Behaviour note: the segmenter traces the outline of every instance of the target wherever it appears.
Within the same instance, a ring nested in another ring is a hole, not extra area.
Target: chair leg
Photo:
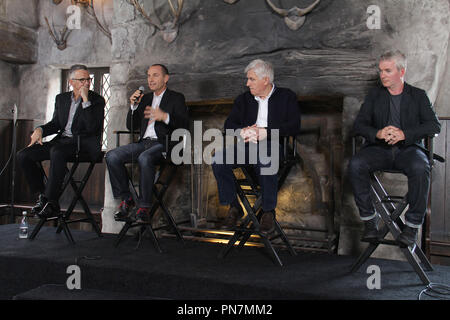
[[[30,240],[34,240],[37,235],[44,224],[45,224],[46,220],[46,219],[41,218],[38,223],[33,230],[29,238]]]
[[[127,221],[124,225],[119,233],[114,245],[116,247],[118,246],[123,239],[126,234],[130,228],[131,226],[131,222],[129,221]]]
[[[418,275],[421,280],[422,280],[423,284],[428,285],[431,283],[428,277],[425,273],[424,271],[415,258],[410,248],[401,248],[401,249],[403,253],[414,270]]]
[[[277,263],[280,267],[284,266],[282,262],[270,241],[266,236],[262,236],[261,239],[262,239],[266,249],[272,257],[273,258],[275,263]]]
[[[225,247],[220,252],[218,256],[218,258],[225,258],[231,250],[235,244],[241,236],[242,235],[242,231],[236,230],[233,235],[230,239]]]
[[[289,251],[291,255],[296,256],[297,254],[297,253],[292,246],[287,236],[281,227],[278,221],[275,218],[274,224],[275,222],[275,227],[282,240],[285,244]]]
[[[174,232],[177,238],[177,240],[182,242],[183,244],[184,242],[184,241],[183,237],[178,228],[175,221],[170,213],[168,209],[162,201],[159,203],[168,224],[172,229]]]
[[[150,233],[151,238],[154,244],[156,250],[160,253],[164,252],[163,251],[160,246],[159,242],[153,229],[150,223],[143,228],[139,231],[143,233],[141,235],[142,237],[145,231],[146,230],[148,230]],[[143,230],[144,232],[142,232]]]
[[[60,226],[62,226],[62,230],[63,230],[66,237],[71,244],[75,244],[75,242],[73,238],[69,228],[65,220],[64,221],[64,217],[60,217],[59,219],[60,223]]]
[[[357,271],[370,257],[379,245],[378,243],[369,243],[369,245],[364,251],[358,258],[354,264],[352,266],[350,272],[353,273]]]

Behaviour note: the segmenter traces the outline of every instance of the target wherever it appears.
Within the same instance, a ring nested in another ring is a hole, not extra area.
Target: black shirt
[[[388,124],[400,129],[401,129],[400,112],[400,107],[403,93],[398,95],[393,95],[389,94],[390,102],[390,109],[389,107],[390,112],[389,116],[389,120]]]

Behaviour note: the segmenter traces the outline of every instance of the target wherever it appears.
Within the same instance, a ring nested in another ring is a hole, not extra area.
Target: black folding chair
[[[179,230],[175,221],[169,210],[163,200],[164,196],[175,176],[177,171],[178,165],[175,165],[170,159],[170,155],[168,155],[168,140],[166,146],[166,150],[163,154],[163,158],[160,162],[157,170],[155,176],[154,186],[152,191],[156,201],[154,201],[150,209],[148,222],[137,222],[133,215],[123,218],[116,218],[115,221],[125,222],[115,242],[115,247],[117,247],[124,238],[128,231],[133,228],[139,228],[138,235],[138,245],[136,248],[140,245],[143,235],[148,231],[156,249],[159,253],[163,253],[155,232],[162,229],[171,229],[175,234],[176,238],[184,244],[183,236]],[[164,217],[166,221],[167,225],[161,226],[157,228],[153,227],[153,218],[158,208],[161,208]],[[128,175],[129,186],[134,202],[137,203],[139,198],[137,190],[139,186],[133,182],[132,176],[133,172]],[[131,141],[133,141],[133,134],[129,131],[114,131],[117,135],[117,146],[120,146],[120,134],[131,134]],[[161,178],[166,175],[165,179]]]
[[[105,154],[104,152],[100,152],[98,157],[94,160],[89,159],[87,155],[80,153],[80,136],[78,136],[78,145],[76,155],[67,162],[72,164],[70,171],[66,166],[66,174],[58,199],[60,198],[68,186],[70,185],[75,193],[67,210],[60,212],[57,216],[51,217],[41,217],[38,223],[33,230],[29,238],[31,240],[35,239],[41,228],[46,222],[53,221],[57,223],[57,233],[63,231],[68,241],[73,245],[75,242],[68,226],[69,224],[73,223],[86,222],[90,223],[97,234],[100,238],[102,235],[101,231],[88,205],[82,195],[82,193],[87,183],[95,165],[102,162]],[[82,205],[85,216],[84,218],[76,219],[69,219],[78,201]],[[81,180],[75,180],[74,175],[78,168],[80,163],[90,163]],[[38,165],[42,171],[46,184],[48,179],[46,175],[41,162],[39,162]]]
[[[400,171],[396,170],[385,170],[370,173],[371,183],[371,196],[376,211],[380,216],[384,224],[383,228],[379,231],[379,236],[377,240],[371,241],[366,249],[358,258],[351,268],[352,273],[358,270],[370,257],[380,244],[390,245],[399,247],[406,258],[424,284],[428,285],[430,281],[424,270],[428,271],[432,271],[433,269],[425,254],[417,243],[408,247],[401,246],[396,240],[385,239],[390,232],[394,239],[398,239],[405,225],[401,217],[401,215],[408,205],[407,200],[407,193],[403,196],[396,196],[388,194],[378,176],[382,173],[404,174]],[[433,150],[433,137],[429,137],[426,142],[429,152],[428,158],[432,168],[434,163]],[[356,151],[356,136],[353,139],[353,155]],[[435,157],[441,161],[445,161],[440,156]]]
[[[273,233],[268,234],[260,232],[260,219],[262,215],[262,196],[258,183],[258,179],[251,165],[238,165],[233,169],[239,169],[244,173],[245,179],[239,179],[235,177],[236,190],[239,198],[244,206],[247,215],[244,219],[240,226],[235,229],[233,235],[229,240],[227,244],[219,254],[219,258],[224,258],[231,250],[237,241],[239,241],[238,248],[243,248],[252,235],[258,236],[262,241],[266,250],[269,254],[279,266],[284,266],[276,251],[272,243],[273,240],[280,238],[290,252],[293,256],[297,255],[290,242],[280,225],[278,221],[274,217],[274,225],[275,229]],[[278,190],[280,190],[293,166],[300,161],[296,148],[297,142],[296,137],[282,137],[283,149],[283,153],[278,174]],[[253,205],[250,204],[249,196],[256,198]]]

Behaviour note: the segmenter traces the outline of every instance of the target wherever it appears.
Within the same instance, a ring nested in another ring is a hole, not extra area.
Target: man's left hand
[[[248,137],[245,142],[249,142],[256,143],[259,141],[261,141],[267,138],[267,129],[262,127],[256,127],[256,125],[252,127],[250,127],[249,131],[250,129],[252,133],[248,135]]]
[[[386,142],[390,145],[394,145],[401,141],[405,140],[405,136],[403,131],[401,129],[394,127],[390,127],[388,133],[388,137],[386,140]]]
[[[80,89],[80,94],[82,98],[83,102],[85,102],[89,101],[88,98],[89,88],[88,88],[84,86],[83,85]]]
[[[153,107],[150,111],[150,122],[148,123],[151,123],[155,121],[163,121],[163,122],[167,120],[167,116],[168,114],[163,111],[159,108],[153,109]]]

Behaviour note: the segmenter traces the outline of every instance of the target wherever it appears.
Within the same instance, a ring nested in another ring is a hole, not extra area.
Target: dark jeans
[[[237,161],[237,152],[240,147],[240,144],[229,146],[223,150],[217,150],[213,158],[212,168],[218,185],[219,199],[221,205],[229,205],[237,200],[236,192],[235,179],[232,169],[236,167]],[[263,211],[270,211],[275,209],[277,204],[278,180],[277,172],[280,166],[276,165],[276,169],[274,174],[261,174],[263,168],[271,167],[272,162],[266,163],[262,163],[260,157],[256,156],[256,164],[252,164],[257,174],[262,194],[262,205]],[[249,150],[250,143],[246,143],[243,150],[241,147],[241,152],[245,153],[245,164],[249,164]],[[226,159],[226,155],[230,152],[234,152],[234,158],[232,163],[227,164]],[[269,142],[267,155],[271,155],[271,146]],[[278,150],[280,158],[282,153]],[[222,160],[220,165],[218,159]]]
[[[349,166],[349,175],[353,190],[356,204],[359,209],[362,220],[368,220],[374,217],[375,212],[370,195],[370,180],[369,173],[379,170],[401,170],[408,178],[408,190],[407,199],[409,207],[405,215],[406,224],[412,227],[421,227],[425,216],[430,182],[430,164],[424,152],[416,146],[410,146],[403,148],[376,146],[367,146],[360,150],[351,160]]]
[[[106,161],[107,165],[114,198],[123,200],[128,199],[131,195],[129,187],[127,170],[124,164],[137,162],[140,169],[139,194],[139,207],[147,208],[151,207],[152,201],[152,191],[154,184],[156,170],[156,166],[162,158],[163,145],[154,140],[147,139],[139,142],[119,147],[110,151],[106,155]]]
[[[18,151],[17,160],[24,173],[32,191],[33,192],[38,192],[45,195],[50,201],[57,201],[66,172],[66,165],[69,159],[75,156],[77,148],[77,139],[61,137],[48,142],[44,142],[43,145],[36,144]],[[44,180],[43,173],[39,168],[37,163],[46,160],[50,160],[50,166],[47,185],[44,185]]]

